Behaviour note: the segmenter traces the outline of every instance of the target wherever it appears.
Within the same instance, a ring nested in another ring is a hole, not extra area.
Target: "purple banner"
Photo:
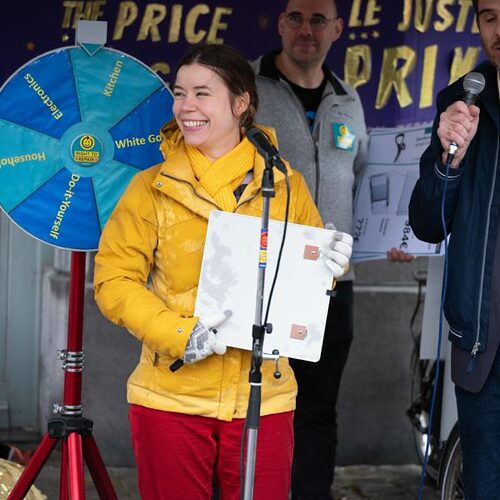
[[[344,20],[344,34],[331,50],[328,62],[337,74],[355,86],[362,97],[369,126],[392,126],[431,120],[434,114],[434,103],[437,92],[451,81],[469,71],[483,57],[470,0],[337,0],[340,15]],[[108,21],[108,46],[131,54],[155,69],[168,82],[180,57],[192,46],[199,43],[226,43],[237,47],[249,60],[280,46],[275,23],[286,1],[242,0],[208,0],[204,3],[188,0],[176,2],[150,2],[104,0],[84,1],[68,0],[48,2],[31,1],[25,2],[8,2],[3,7],[0,35],[0,76],[2,83],[20,66],[36,56],[55,48],[74,44],[74,25],[80,19]]]

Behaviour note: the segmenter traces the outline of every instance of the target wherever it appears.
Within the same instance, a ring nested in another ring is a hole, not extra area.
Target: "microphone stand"
[[[257,291],[256,298],[255,323],[252,329],[252,345],[251,366],[249,374],[250,390],[249,400],[246,418],[247,440],[247,447],[244,492],[244,500],[253,500],[253,495],[257,439],[260,416],[261,398],[262,374],[260,369],[263,361],[269,359],[277,362],[279,358],[279,352],[275,349],[272,355],[263,355],[264,334],[272,332],[272,324],[262,324],[265,275],[267,260],[267,249],[270,199],[275,196],[274,185],[274,175],[272,169],[273,165],[269,158],[265,157],[265,168],[262,181],[263,208],[261,218],[260,246]],[[276,366],[275,377],[279,379],[281,375]]]

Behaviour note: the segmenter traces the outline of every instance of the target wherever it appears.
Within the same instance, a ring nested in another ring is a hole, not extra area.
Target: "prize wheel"
[[[133,57],[114,49],[102,48],[92,55],[79,46],[55,49],[32,60],[15,72],[0,89],[0,206],[11,220],[32,236],[48,244],[62,248],[81,251],[96,250],[104,226],[115,205],[131,179],[137,172],[162,161],[159,130],[172,116],[172,95],[161,79],[148,67]]]

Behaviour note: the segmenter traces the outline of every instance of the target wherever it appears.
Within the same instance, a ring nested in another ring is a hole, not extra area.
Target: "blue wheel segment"
[[[12,219],[19,222],[22,228],[35,237],[56,246],[74,250],[86,250],[90,248],[97,248],[100,231],[97,215],[97,209],[90,178],[81,177],[64,169],[24,200],[22,204],[10,212]]]
[[[161,138],[159,134],[160,129],[166,122],[172,118],[172,108],[173,100],[169,91],[163,87],[157,91],[111,129],[110,133],[114,143],[115,151],[114,159],[120,162],[128,164],[142,170],[162,161],[163,157],[159,149]]]
[[[81,120],[71,63],[67,50],[60,50],[46,54],[24,66],[9,79],[1,90],[0,107],[0,118],[46,134],[55,138],[61,138],[64,132],[71,126]]]

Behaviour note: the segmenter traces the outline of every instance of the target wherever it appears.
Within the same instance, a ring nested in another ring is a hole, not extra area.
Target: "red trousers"
[[[129,413],[133,448],[138,468],[139,491],[143,500],[211,500],[214,478],[219,490],[220,500],[240,500],[240,453],[244,419],[235,419],[230,422],[205,417],[155,410],[132,404]],[[293,411],[261,417],[258,433],[254,485],[254,500],[287,500],[289,495],[293,449]],[[243,472],[245,472],[246,446],[243,457]]]

